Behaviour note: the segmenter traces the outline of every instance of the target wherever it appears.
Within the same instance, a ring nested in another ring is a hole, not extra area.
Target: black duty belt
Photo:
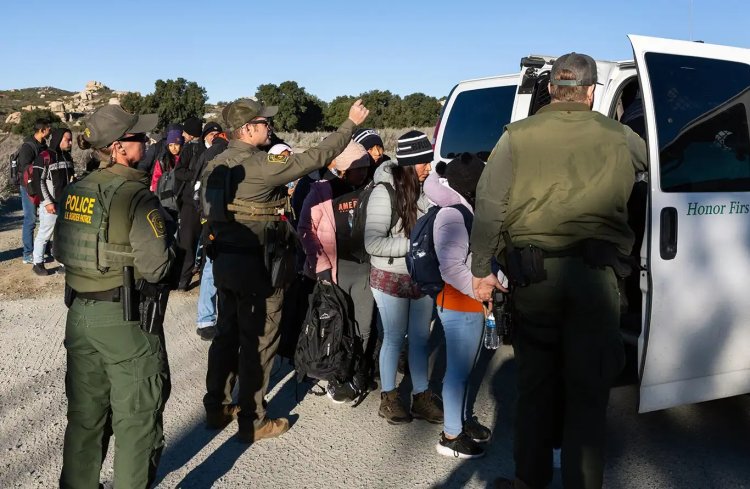
[[[553,251],[549,251],[543,250],[543,254],[544,258],[574,257],[582,257],[584,254],[584,246],[581,244],[577,244],[570,247],[564,249]]]
[[[75,292],[75,297],[82,299],[102,301],[111,302],[120,302],[120,287],[104,291],[90,292]]]

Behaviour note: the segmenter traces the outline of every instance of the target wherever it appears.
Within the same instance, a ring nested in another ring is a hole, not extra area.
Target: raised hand
[[[353,104],[350,109],[349,114],[349,119],[353,121],[357,125],[361,125],[365,121],[369,114],[369,110],[363,104],[361,99],[357,99]]]

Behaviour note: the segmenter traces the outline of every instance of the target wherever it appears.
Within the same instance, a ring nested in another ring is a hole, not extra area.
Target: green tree
[[[34,130],[33,127],[37,119],[43,118],[48,120],[53,127],[65,126],[60,118],[48,109],[34,109],[34,110],[22,112],[21,118],[19,123],[13,127],[13,133],[25,136],[29,136],[33,134]]]
[[[270,84],[264,84],[259,86],[256,93],[256,98],[265,105],[279,106],[279,112],[274,118],[274,127],[281,131],[313,131],[320,128],[323,123],[324,104],[316,97],[308,93],[294,81],[284,81],[280,85]]]
[[[365,106],[371,111],[367,121],[367,126],[377,128],[400,127],[400,109],[401,98],[389,91],[373,90],[361,94],[358,98],[361,98]]]
[[[437,98],[426,95],[422,93],[414,93],[404,97],[402,104],[402,112],[405,117],[402,121],[404,125],[398,127],[421,127],[430,126],[436,124],[441,107]]]
[[[156,80],[155,85],[155,91],[143,98],[140,108],[139,113],[157,113],[159,117],[158,129],[163,129],[170,123],[181,122],[190,117],[197,117],[202,119],[205,112],[205,105],[208,97],[205,89],[194,82],[190,82],[181,77],[176,80]]]
[[[138,92],[130,92],[123,96],[120,100],[120,104],[123,109],[129,112],[136,114],[142,113],[142,110],[144,99]]]
[[[324,129],[329,130],[335,130],[348,116],[350,107],[356,99],[352,96],[338,96],[331,101],[326,107],[324,115]],[[369,126],[369,117],[367,123]]]

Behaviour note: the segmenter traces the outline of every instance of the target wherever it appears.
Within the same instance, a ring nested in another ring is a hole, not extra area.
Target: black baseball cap
[[[588,55],[572,52],[559,57],[553,64],[551,71],[550,84],[557,86],[589,86],[597,83],[597,70],[596,63],[593,58]],[[563,69],[571,72],[575,75],[575,79],[560,79],[560,73]]]

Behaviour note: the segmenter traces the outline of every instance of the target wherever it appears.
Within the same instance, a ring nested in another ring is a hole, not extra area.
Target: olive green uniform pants
[[[142,332],[137,322],[124,322],[121,303],[82,299],[77,298],[68,311],[64,344],[67,350],[66,392],[68,400],[67,425],[64,442],[63,465],[60,481],[61,488],[94,489],[99,487],[101,465],[107,450],[109,435],[113,432],[115,436],[114,485],[117,489],[147,488],[152,484],[164,444],[162,414],[170,389],[169,370],[163,337]]]
[[[606,416],[609,389],[624,365],[624,351],[619,329],[619,297],[616,276],[610,268],[596,269],[588,266],[579,257],[557,257],[543,260],[548,277],[545,281],[516,289],[513,296],[516,330],[514,349],[518,367],[518,397],[514,449],[516,477],[532,488],[545,488],[552,480],[552,449],[562,441],[562,474],[565,487],[588,489],[602,487]]]
[[[214,338],[209,349],[206,383],[207,392],[204,398],[204,405],[207,411],[217,410],[232,402],[232,391],[238,375],[239,379],[238,403],[240,408],[238,419],[239,429],[248,432],[260,426],[265,420],[264,398],[268,386],[272,364],[279,345],[280,337],[279,329],[284,293],[284,289],[275,289],[269,295],[262,293],[241,292],[219,286],[218,291],[218,316],[217,320],[218,336]]]

